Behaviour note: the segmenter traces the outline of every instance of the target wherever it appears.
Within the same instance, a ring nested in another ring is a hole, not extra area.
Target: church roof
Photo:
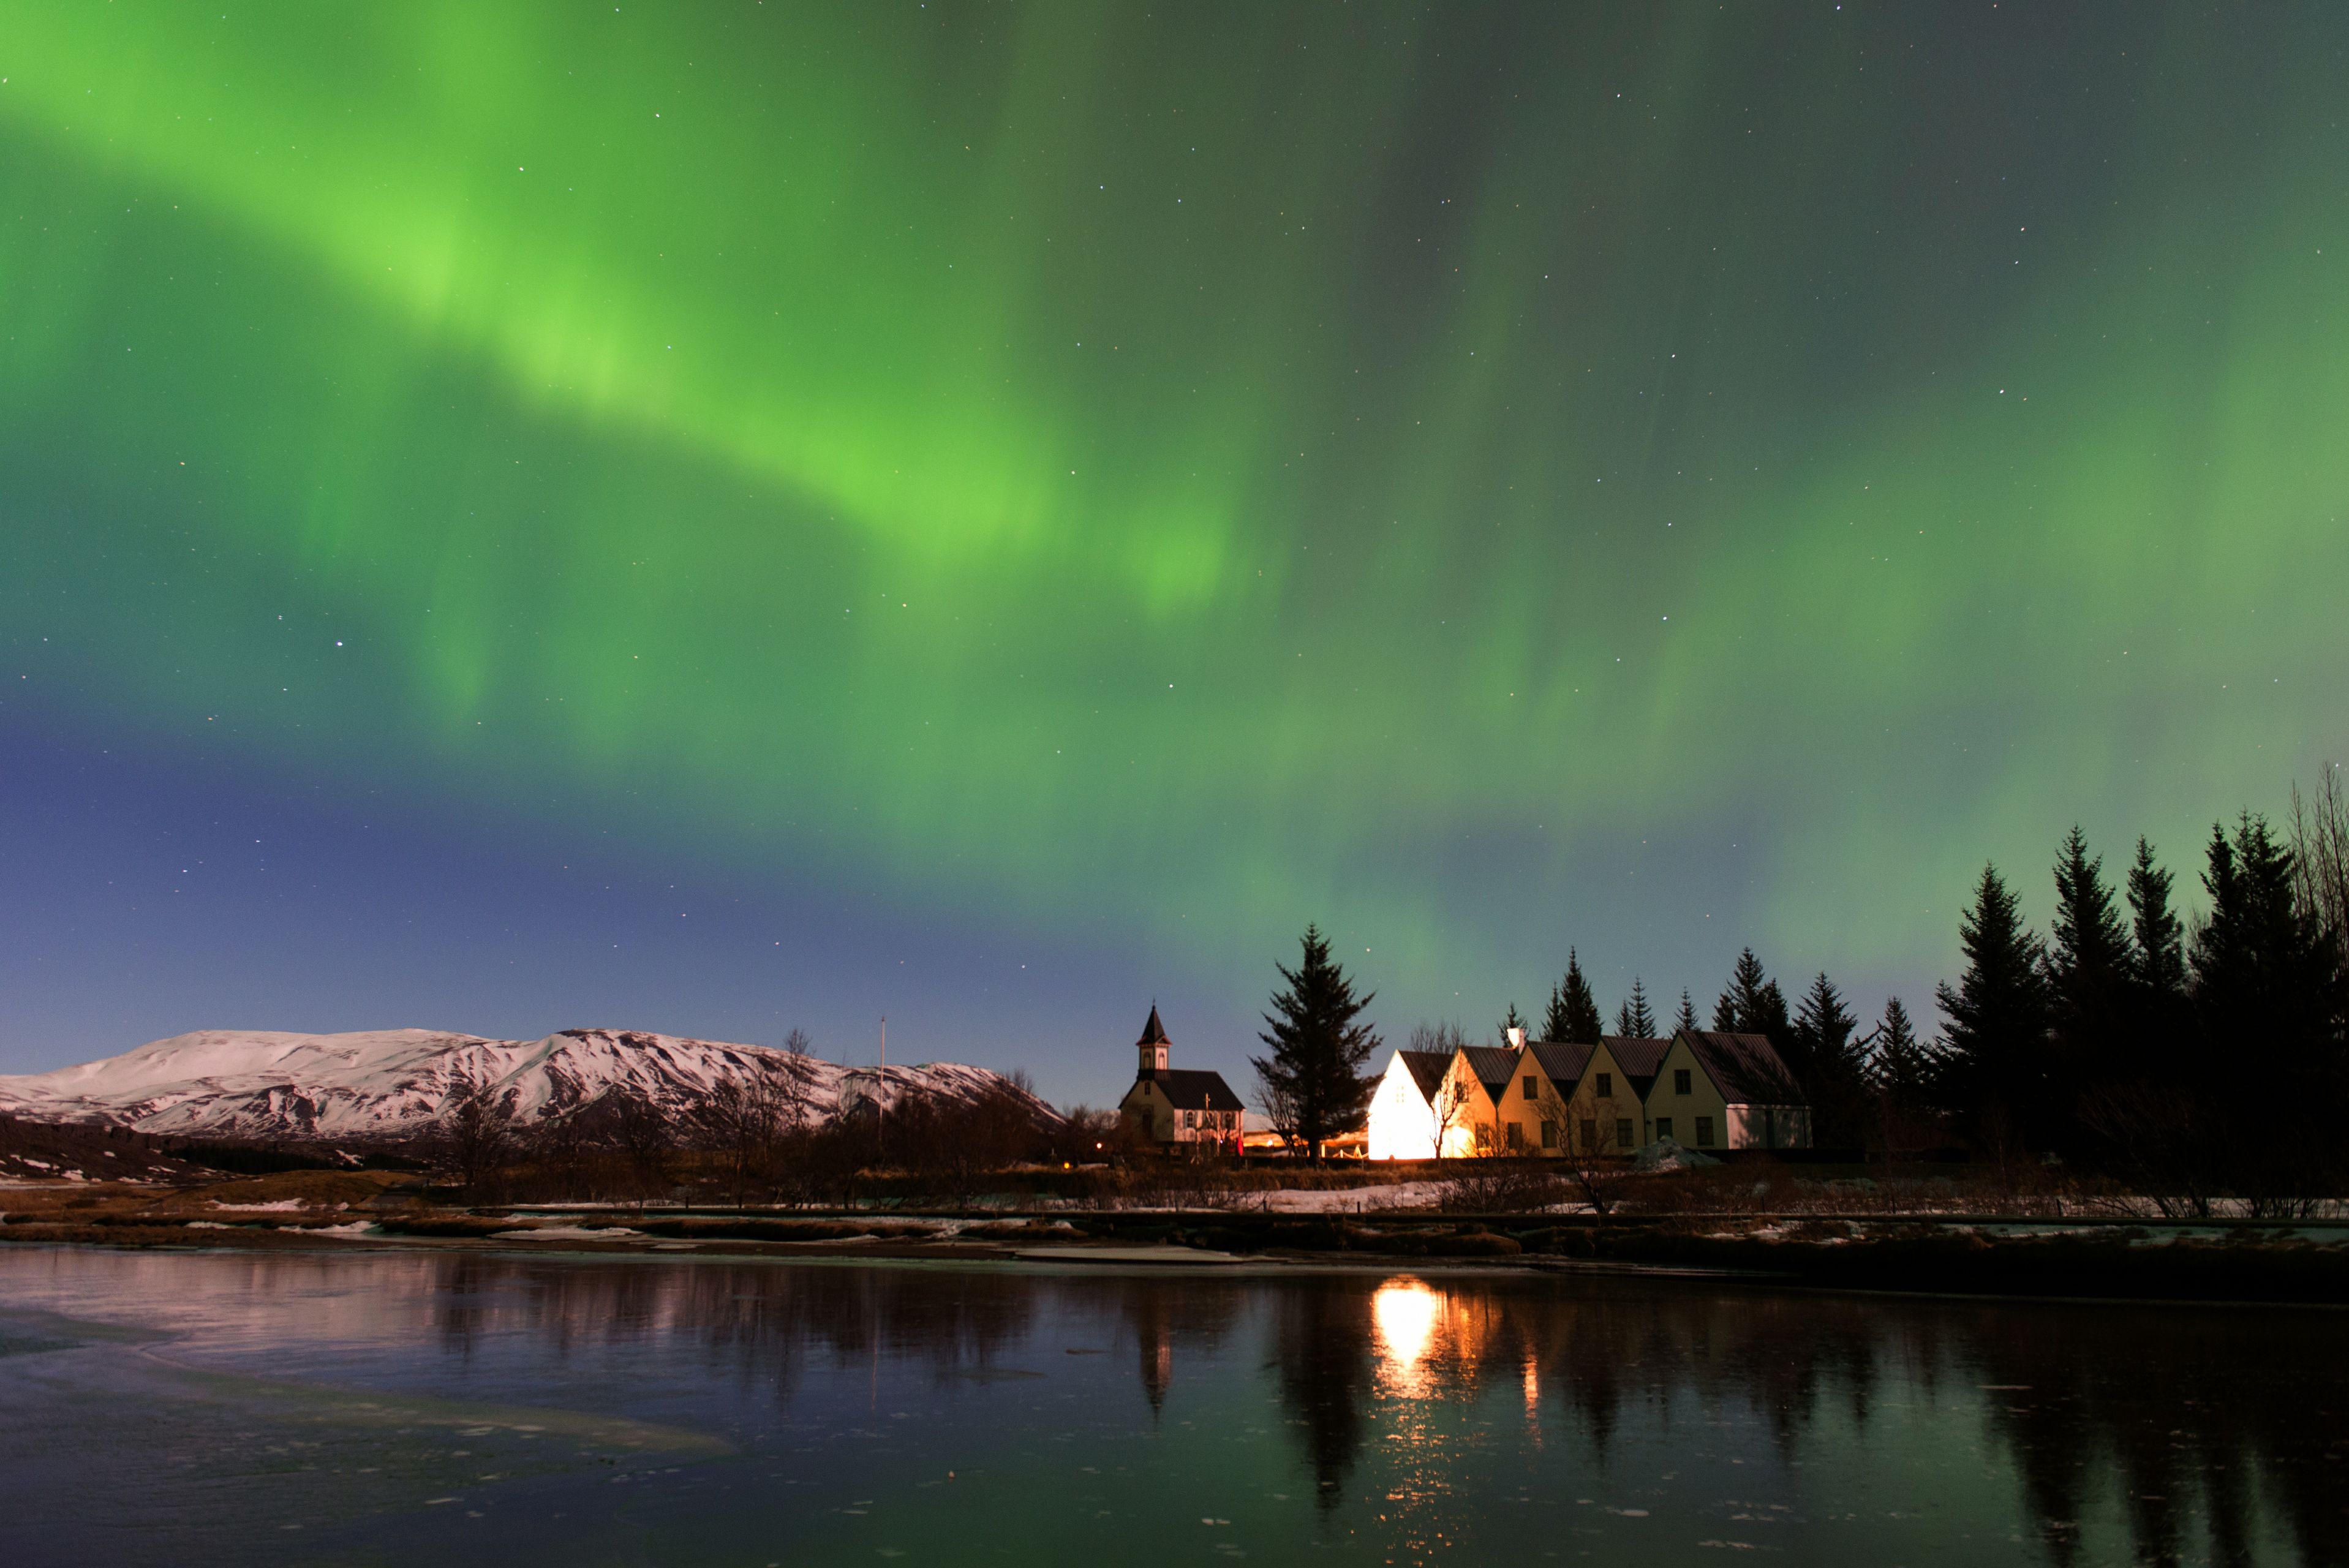
[[[1151,1080],[1174,1109],[1244,1110],[1243,1101],[1231,1090],[1218,1071],[1197,1069],[1167,1069],[1157,1072]]]
[[[1144,1029],[1137,1046],[1166,1045],[1171,1043],[1160,1019],[1159,1013],[1154,1003]]]

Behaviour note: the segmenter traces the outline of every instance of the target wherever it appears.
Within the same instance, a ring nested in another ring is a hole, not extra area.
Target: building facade
[[[1464,1047],[1439,1072],[1426,1053],[1397,1052],[1371,1103],[1368,1137],[1372,1158],[1447,1158],[1489,1154],[1588,1158],[1626,1156],[1666,1140],[1696,1150],[1809,1147],[1810,1109],[1775,1050],[1764,1036],[1683,1030],[1666,1039],[1608,1036],[1590,1045],[1526,1041],[1515,1029],[1509,1048]]]
[[[1240,1153],[1243,1133],[1244,1104],[1216,1071],[1172,1068],[1171,1042],[1154,1004],[1137,1047],[1138,1059],[1136,1080],[1120,1103],[1120,1115],[1146,1140],[1158,1145],[1200,1152]]]

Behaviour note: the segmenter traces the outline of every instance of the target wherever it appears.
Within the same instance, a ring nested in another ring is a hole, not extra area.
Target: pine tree
[[[1783,1052],[1788,1047],[1790,1033],[1787,1005],[1776,983],[1769,979],[1750,946],[1743,951],[1726,987],[1715,1006],[1714,1028],[1722,1032],[1752,1033],[1765,1035]]]
[[[1507,1047],[1514,1037],[1511,1031],[1519,1031],[1524,1037],[1530,1037],[1531,1030],[1512,1000],[1508,1006],[1505,1016],[1498,1026],[1499,1043],[1504,1047]]]
[[[2263,818],[2245,812],[2231,838],[2214,826],[2202,882],[2210,901],[2209,915],[2193,934],[2189,959],[2191,1013],[2198,1025],[2195,1058],[2204,1071],[2256,1074],[2262,1089],[2256,1109],[2237,1100],[2212,1108],[2216,1140],[2230,1155],[2227,1184],[2257,1212],[2302,1212],[2311,1197],[2341,1191],[2344,1176],[2339,1147],[2340,1106],[2349,1098],[2349,1053],[2343,1048],[2349,998],[2338,954],[2318,912],[2298,895],[2294,851],[2272,835]]]
[[[1794,1026],[1789,1065],[1814,1109],[1815,1140],[1823,1146],[1842,1147],[1859,1142],[1865,1073],[1865,1044],[1855,1039],[1858,1024],[1828,976],[1822,971],[1806,994]]]
[[[1560,984],[1553,989],[1545,1021],[1543,1037],[1553,1042],[1597,1044],[1605,1029],[1596,998],[1578,965],[1578,954],[1570,947],[1568,966]]]
[[[1961,920],[1961,941],[1968,964],[1957,987],[1943,984],[1937,989],[1938,1004],[1948,1020],[1943,1047],[1936,1056],[1932,1097],[1969,1134],[1996,1148],[2017,1137],[2028,1140],[2043,1130],[2048,1007],[2044,944],[2023,923],[2018,902],[1992,864],[1984,866],[1972,905]]]
[[[1625,1037],[1642,1039],[1655,1037],[1656,1023],[1640,979],[1635,975],[1629,999],[1619,1008],[1617,1033]]]
[[[1361,1126],[1378,1080],[1361,1070],[1381,1042],[1372,1027],[1358,1020],[1374,994],[1354,995],[1351,982],[1331,959],[1329,942],[1309,923],[1301,939],[1302,962],[1296,971],[1276,965],[1288,987],[1275,995],[1260,1039],[1273,1049],[1270,1057],[1251,1057],[1268,1100],[1283,1103],[1294,1119],[1296,1134],[1317,1161],[1327,1140]]]
[[[1699,1025],[1689,991],[1684,987],[1674,1023],[1675,1031],[1696,1032]]]
[[[2152,845],[2141,835],[2137,841],[2136,861],[2128,875],[2127,897],[2133,914],[2134,969],[2137,982],[2158,1002],[2181,1001],[2185,996],[2187,982],[2181,924],[2168,906],[2173,884],[2172,874],[2157,864]]]
[[[2274,838],[2263,818],[2245,812],[2232,839],[2214,826],[2202,882],[2212,903],[2209,920],[2196,932],[2189,960],[2193,1002],[2206,1037],[2213,1046],[2251,1047],[2264,1055],[2339,1042],[2344,1024],[2343,975],[2319,919],[2295,895],[2296,867],[2292,849]]]
[[[1889,1160],[1893,1150],[1920,1147],[1930,1132],[1925,1115],[1933,1065],[1931,1048],[1916,1037],[1911,1019],[1899,996],[1889,997],[1873,1035],[1866,1078],[1874,1091],[1876,1134]]]
[[[2080,1110],[2123,1070],[2124,1042],[2140,1038],[2134,995],[2137,958],[2113,894],[2101,879],[2101,859],[2089,857],[2084,833],[2076,824],[2064,841],[2053,872],[2057,894],[2048,967],[2052,1057],[2049,1065],[2054,1102],[2048,1109],[2058,1128],[2052,1141],[2076,1150]]]
[[[1911,1020],[1899,996],[1889,997],[1873,1037],[1868,1076],[1874,1085],[1912,1103],[1921,1099],[1929,1075],[1930,1051],[1916,1037]]]

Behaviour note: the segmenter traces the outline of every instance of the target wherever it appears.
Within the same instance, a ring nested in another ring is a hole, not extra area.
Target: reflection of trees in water
[[[1883,1381],[1982,1402],[1986,1420],[2013,1456],[2029,1510],[2057,1563],[2075,1560],[2082,1511],[2116,1490],[2141,1562],[2178,1562],[2199,1502],[2218,1562],[2249,1563],[2261,1512],[2287,1521],[2302,1561],[2349,1564],[2349,1511],[2341,1501],[2349,1447],[2349,1387],[2328,1321],[2315,1314],[2029,1305],[1922,1305],[1861,1298],[1574,1284],[1551,1280],[1397,1279],[1381,1282],[1304,1280],[1274,1287],[1278,1384],[1325,1501],[1331,1500],[1375,1426],[1402,1439],[1430,1435],[1411,1412],[1429,1401],[1475,1401],[1498,1387],[1523,1385],[1530,1415],[1538,1398],[1603,1454],[1630,1407],[1669,1425],[1674,1402],[1692,1395],[1710,1410],[1738,1404],[1760,1415],[1790,1460],[1830,1400],[1864,1438]],[[1452,1493],[1483,1496],[1491,1477],[1445,1471],[1481,1463],[1475,1446],[1402,1442],[1391,1503],[1399,1521],[1442,1515]]]
[[[2074,1560],[2082,1510],[2091,1504],[2099,1460],[2109,1464],[2124,1501],[2140,1562],[2178,1562],[2198,1499],[2219,1563],[2251,1562],[2254,1527],[2263,1515],[2287,1522],[2302,1562],[2349,1563],[2349,1479],[2339,1473],[2349,1456],[2349,1407],[2335,1326],[2318,1314],[2080,1307],[2002,1315],[1998,1308],[1974,1309],[1956,1347],[1990,1391],[1989,1420],[2013,1451],[2049,1553],[2060,1563]]]
[[[1821,1412],[1843,1412],[1865,1441],[1887,1385],[1959,1409],[1979,1402],[1991,1432],[2013,1459],[2024,1502],[2054,1562],[2075,1560],[2080,1520],[2116,1501],[2144,1562],[2178,1562],[2206,1527],[2219,1562],[2249,1562],[2262,1529],[2287,1530],[2302,1561],[2349,1564],[2349,1516],[2338,1498],[2349,1460],[2349,1379],[2328,1314],[1917,1302],[1545,1277],[1299,1275],[1277,1281],[1030,1275],[982,1270],[561,1261],[446,1253],[382,1261],[378,1311],[412,1323],[419,1309],[450,1353],[469,1357],[489,1335],[521,1334],[558,1361],[657,1343],[698,1346],[706,1365],[787,1396],[810,1357],[928,1367],[940,1381],[987,1369],[1056,1332],[1071,1346],[1132,1343],[1141,1392],[1154,1411],[1183,1394],[1186,1358],[1216,1372],[1192,1393],[1214,1418],[1242,1393],[1221,1346],[1244,1323],[1262,1332],[1279,1398],[1323,1503],[1334,1503],[1371,1440],[1387,1442],[1396,1459],[1388,1504],[1397,1521],[1439,1521],[1490,1487],[1493,1449],[1445,1434],[1442,1408],[1522,1388],[1532,1442],[1576,1432],[1602,1458],[1635,1414],[1665,1427],[1688,1407],[1754,1411],[1788,1460],[1797,1458]],[[316,1264],[288,1258],[257,1264],[249,1288],[300,1294],[327,1277]]]
[[[1362,1398],[1372,1368],[1371,1298],[1360,1279],[1308,1277],[1275,1287],[1272,1356],[1280,1394],[1315,1479],[1317,1501],[1325,1508],[1333,1505],[1363,1442]]]

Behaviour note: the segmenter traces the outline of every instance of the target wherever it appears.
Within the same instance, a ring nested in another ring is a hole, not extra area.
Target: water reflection
[[[802,1551],[868,1550],[846,1534],[885,1509],[843,1506],[843,1486],[939,1509],[996,1507],[978,1485],[926,1493],[949,1475],[997,1478],[1006,1529],[1042,1529],[1026,1498],[1050,1497],[1066,1539],[1035,1561],[1081,1560],[1155,1527],[1258,1532],[1258,1541],[1423,1561],[1459,1549],[1710,1559],[1718,1546],[1791,1549],[1820,1562],[1965,1560],[2023,1551],[2061,1565],[2096,1560],[2349,1563],[2341,1470],[2349,1460],[2349,1388],[2330,1314],[1868,1300],[1575,1276],[1304,1273],[1189,1277],[975,1268],[535,1259],[481,1254],[173,1256],[13,1251],[0,1254],[0,1311],[115,1321],[171,1340],[167,1364],[432,1398],[547,1407],[704,1433],[768,1477],[728,1505],[685,1501],[674,1469],[634,1477],[636,1507],[770,1542],[780,1509]],[[93,1419],[92,1388],[49,1373],[0,1389],[51,1420]],[[136,1424],[89,1439],[90,1463],[144,1473]],[[245,1483],[191,1473],[190,1506],[227,1506]],[[0,1346],[65,1344],[52,1328],[17,1333],[0,1316]],[[419,1535],[414,1549],[474,1561],[462,1547]],[[18,1495],[19,1522],[66,1502]],[[37,1357],[0,1355],[0,1377]]]

